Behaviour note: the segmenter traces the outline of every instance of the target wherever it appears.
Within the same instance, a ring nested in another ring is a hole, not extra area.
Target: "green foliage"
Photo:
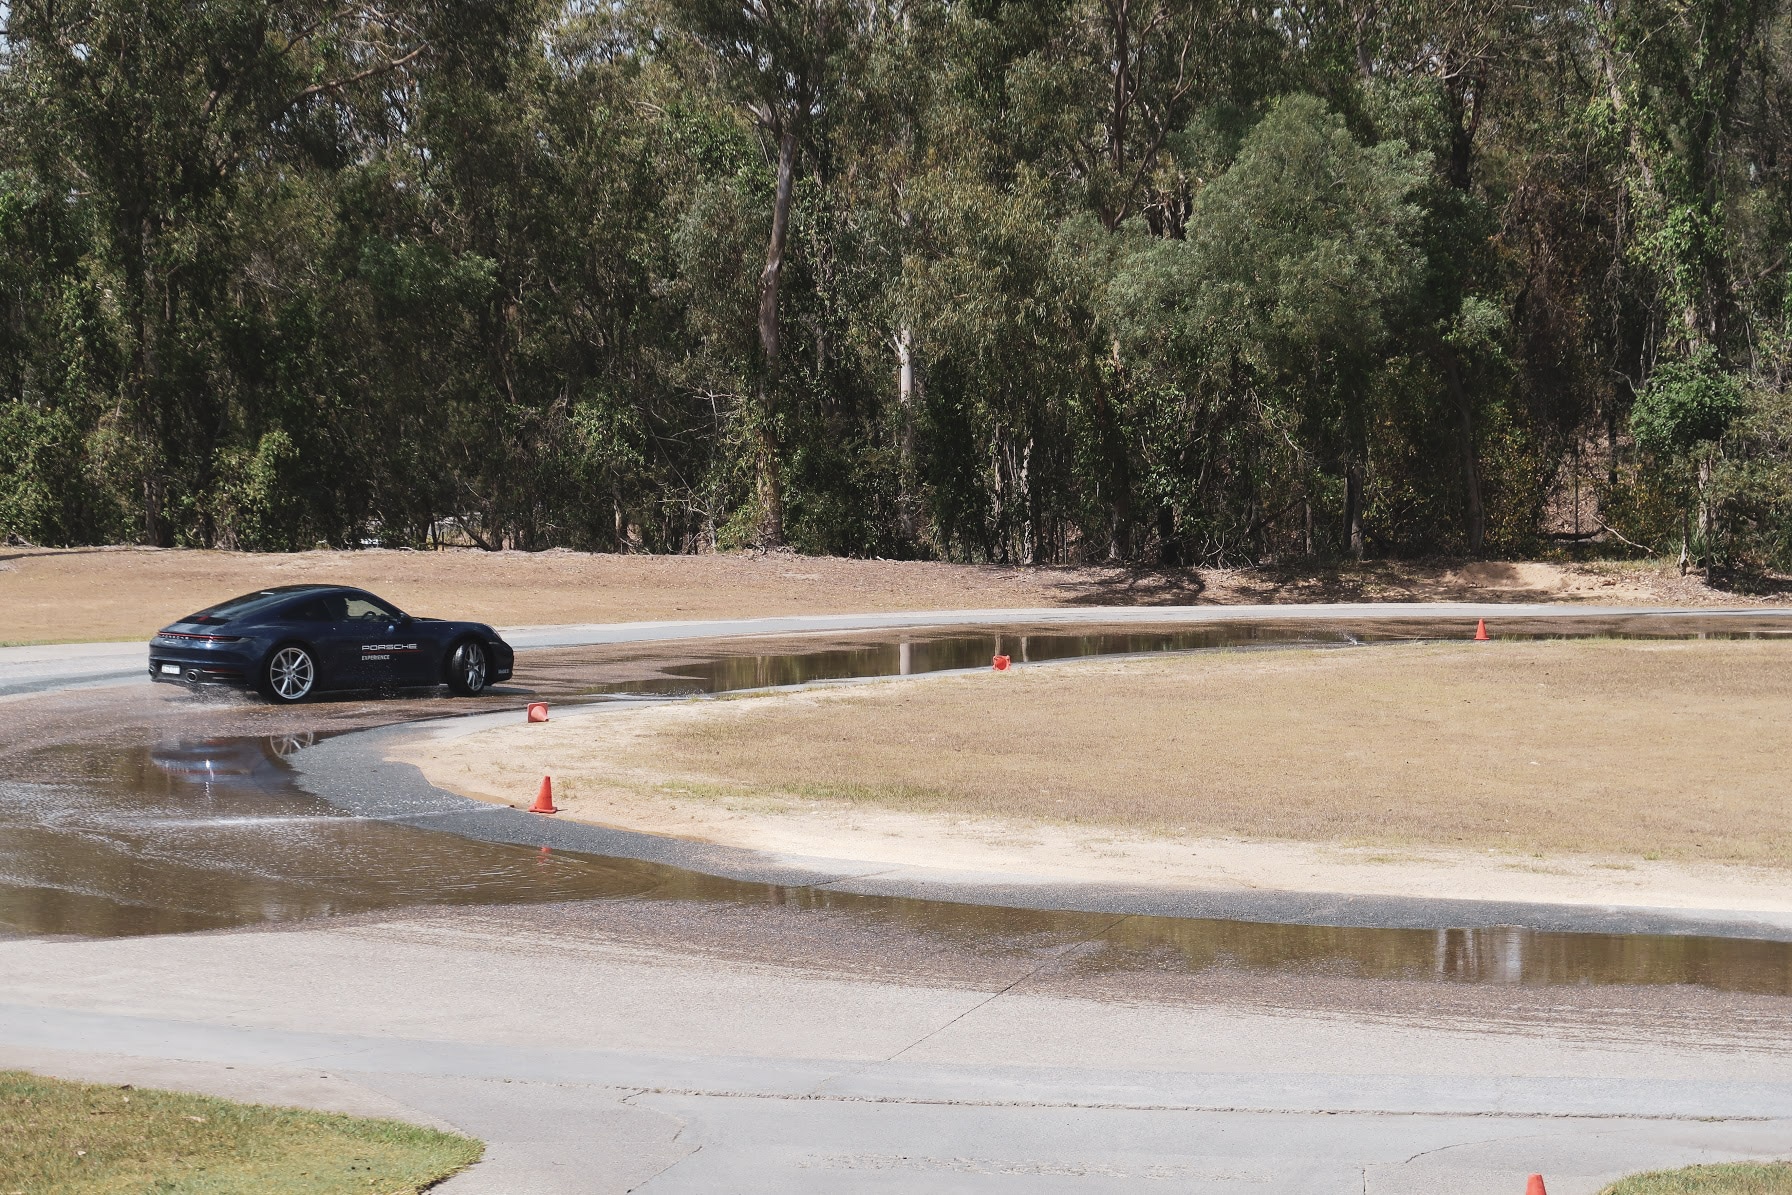
[[[1696,445],[1718,441],[1734,418],[1741,412],[1743,404],[1741,388],[1736,378],[1721,371],[1711,354],[1705,351],[1686,360],[1660,363],[1631,410],[1630,428],[1640,448],[1674,459],[1690,453]]]
[[[1203,189],[1192,208],[1186,241],[1134,235],[1110,246],[1086,230],[1085,268],[1095,275],[1102,321],[1112,336],[1122,385],[1129,385],[1138,404],[1129,408],[1130,439],[1171,450],[1148,453],[1137,470],[1167,541],[1193,538],[1192,555],[1206,559],[1248,559],[1264,551],[1263,528],[1250,509],[1276,505],[1329,506],[1334,483],[1368,436],[1366,395],[1376,363],[1418,277],[1417,210],[1409,200],[1421,177],[1416,161],[1398,142],[1364,147],[1315,96],[1283,98],[1241,140],[1231,164]],[[1200,440],[1217,432],[1225,435],[1226,472],[1215,470],[1219,454]]]
[[[299,504],[302,499],[298,465],[298,451],[291,438],[281,429],[262,434],[252,453],[227,448],[223,455],[223,480],[220,487],[222,523],[230,529],[240,547],[253,550],[290,550],[311,546],[299,540],[305,531]]]
[[[42,545],[65,545],[85,542],[94,528],[117,533],[123,528],[122,510],[109,509],[104,495],[97,491],[90,473],[82,430],[68,412],[20,403],[0,404],[0,536],[11,534]]]
[[[1418,210],[1406,201],[1419,182],[1418,168],[1400,142],[1361,148],[1338,118],[1313,96],[1292,96],[1279,101],[1246,138],[1233,165],[1201,192],[1196,202],[1191,245],[1202,284],[1193,315],[1216,345],[1239,354],[1271,375],[1304,374],[1346,357],[1373,354],[1386,334],[1385,312],[1412,283],[1419,261],[1409,240]]]
[[[1709,486],[1712,504],[1722,515],[1721,531],[1727,537],[1726,554],[1732,566],[1755,571],[1792,561],[1792,394],[1769,387],[1753,387],[1743,395],[1743,408],[1728,429],[1723,457],[1718,461]]]

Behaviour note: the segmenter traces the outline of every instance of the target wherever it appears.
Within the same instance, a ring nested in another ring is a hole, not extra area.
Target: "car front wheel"
[[[300,701],[311,693],[317,681],[315,660],[307,649],[294,643],[278,648],[269,656],[263,668],[258,688],[266,698],[277,703],[288,704]]]
[[[450,689],[459,696],[475,696],[487,688],[489,671],[487,652],[484,645],[470,639],[456,647],[450,659],[448,671]]]

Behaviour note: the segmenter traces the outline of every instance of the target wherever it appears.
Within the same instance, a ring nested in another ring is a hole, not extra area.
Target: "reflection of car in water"
[[[240,737],[174,741],[157,744],[150,752],[151,761],[158,770],[188,782],[209,786],[261,788],[286,781],[285,757],[315,742],[315,735],[304,732],[258,738]]]
[[[365,591],[342,586],[298,585],[264,589],[212,607],[163,628],[150,642],[149,672],[154,680],[188,684],[219,683],[253,686],[272,702],[291,703],[324,690],[447,685],[457,694],[474,695],[512,674],[513,652],[492,627],[482,624],[415,617]]]

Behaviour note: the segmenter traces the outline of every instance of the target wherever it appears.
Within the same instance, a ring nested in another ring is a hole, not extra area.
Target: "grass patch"
[[[1792,1164],[1778,1162],[1701,1165],[1677,1170],[1650,1172],[1629,1177],[1604,1188],[1600,1195],[1792,1195]]]
[[[392,1121],[244,1104],[199,1095],[63,1081],[15,1071],[0,1071],[0,1194],[56,1192],[62,1195],[221,1195],[250,1191],[275,1195],[333,1195],[350,1192],[389,1195],[419,1192],[479,1160],[484,1146],[471,1139]]]

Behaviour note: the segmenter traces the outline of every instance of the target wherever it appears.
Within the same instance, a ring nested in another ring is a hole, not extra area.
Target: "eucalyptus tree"
[[[761,357],[751,421],[757,448],[755,466],[763,543],[775,545],[784,543],[783,463],[779,429],[780,368],[783,349],[779,304],[783,281],[798,157],[806,144],[812,149],[850,65],[849,54],[857,48],[858,5],[836,0],[665,0],[665,15],[673,30],[689,39],[702,53],[688,60],[690,68],[740,105],[766,142],[774,173],[772,208],[763,266],[758,277],[756,323]]]
[[[1684,574],[1692,562],[1694,547],[1708,563],[1712,552],[1710,511],[1707,496],[1720,440],[1731,423],[1745,408],[1739,381],[1721,370],[1714,361],[1714,354],[1709,348],[1700,350],[1690,361],[1666,361],[1657,367],[1632,410],[1630,424],[1639,447],[1657,455],[1667,467],[1671,486],[1677,493],[1681,525],[1679,568]],[[1692,510],[1699,510],[1699,536],[1695,546],[1692,530]]]
[[[1611,125],[1628,158],[1626,176],[1639,232],[1632,250],[1657,274],[1673,328],[1669,336],[1683,358],[1723,340],[1728,288],[1723,274],[1724,234],[1722,226],[1727,140],[1771,0],[1592,0],[1600,75]]]
[[[1476,381],[1487,382],[1505,364],[1505,283],[1492,247],[1498,226],[1480,166],[1486,130],[1506,118],[1505,105],[1521,102],[1514,82],[1558,26],[1563,6],[1551,0],[1520,6],[1496,0],[1397,0],[1353,6],[1351,33],[1359,82],[1381,136],[1402,136],[1431,159],[1430,182],[1414,197],[1422,209],[1424,277],[1404,329],[1414,348],[1434,366],[1442,382],[1441,411],[1455,425],[1462,481],[1463,543],[1472,555],[1484,550],[1487,523],[1477,422]]]
[[[242,373],[240,321],[230,315],[245,283],[295,263],[273,261],[285,232],[257,226],[257,201],[288,197],[304,207],[308,178],[337,170],[369,153],[369,142],[402,118],[402,99],[431,61],[489,35],[507,6],[425,1],[376,5],[250,0],[87,0],[71,4],[13,0],[7,18],[6,101],[22,161],[37,182],[39,203],[70,203],[92,215],[61,224],[84,243],[66,245],[58,265],[60,284],[91,316],[64,363],[111,411],[104,446],[117,470],[135,475],[135,506],[146,542],[166,545],[187,534],[208,543],[216,537],[214,493],[221,486],[238,393],[252,401],[263,387]],[[289,456],[277,437],[266,444],[273,458]]]
[[[1196,197],[1187,241],[1144,244],[1122,267],[1109,311],[1124,344],[1147,345],[1158,322],[1175,330],[1167,346],[1181,360],[1180,385],[1248,399],[1254,441],[1273,451],[1278,440],[1314,467],[1344,475],[1340,538],[1357,559],[1364,550],[1363,484],[1369,446],[1365,386],[1389,331],[1389,317],[1405,303],[1422,265],[1414,241],[1419,212],[1411,201],[1422,173],[1402,142],[1360,146],[1337,115],[1314,96],[1291,96],[1278,101],[1244,139],[1235,161]],[[1260,479],[1254,479],[1251,504],[1261,511]]]
[[[1038,131],[1021,137],[1038,140],[1037,148],[1078,192],[1078,198],[1111,232],[1129,219],[1142,216],[1157,235],[1181,236],[1198,179],[1175,155],[1177,137],[1203,107],[1218,98],[1238,98],[1274,84],[1281,50],[1275,31],[1253,7],[1238,0],[1069,0],[1061,9],[1053,8],[1039,48],[1015,64],[1009,84],[1019,118]]]

